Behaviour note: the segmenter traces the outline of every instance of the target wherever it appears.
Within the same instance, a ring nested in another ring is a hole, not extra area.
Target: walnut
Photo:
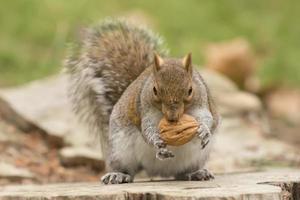
[[[192,140],[197,131],[199,125],[195,118],[189,115],[184,114],[179,120],[179,121],[175,123],[171,123],[166,120],[165,118],[161,119],[160,123],[159,124],[160,136],[163,141],[168,145],[175,146],[179,146],[184,144]]]

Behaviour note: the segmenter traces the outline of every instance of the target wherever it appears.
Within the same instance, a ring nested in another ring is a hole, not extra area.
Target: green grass
[[[299,23],[300,15],[300,2],[296,0],[191,0],[184,1],[168,0],[161,1],[157,0],[146,1],[138,0],[115,1],[85,0],[71,0],[67,1],[57,0],[2,0],[0,8],[0,86],[5,86],[19,84],[43,77],[57,72],[61,69],[63,57],[65,56],[67,43],[73,40],[80,28],[108,16],[118,16],[132,12],[140,11],[150,18],[155,30],[165,37],[167,43],[171,50],[171,55],[180,56],[192,50],[196,64],[203,64],[203,48],[207,43],[226,40],[238,37],[244,37],[250,41],[257,55],[261,58],[259,74],[264,83],[281,83],[293,85],[300,85],[300,27]]]

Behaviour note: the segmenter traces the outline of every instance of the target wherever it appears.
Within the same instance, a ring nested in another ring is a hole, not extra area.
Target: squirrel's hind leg
[[[116,184],[129,183],[133,182],[135,174],[137,173],[139,169],[138,168],[135,164],[136,163],[131,163],[131,165],[126,165],[120,160],[111,160],[111,158],[108,158],[107,163],[108,173],[107,173],[101,177],[101,182],[105,184]]]
[[[189,172],[177,174],[175,177],[176,180],[180,180],[193,181],[206,181],[214,179],[214,175],[206,169],[201,169],[190,173]]]
[[[106,160],[107,167],[108,173],[103,176],[100,180],[105,184],[117,184],[133,182],[134,177],[136,173],[140,170],[140,165],[136,157],[136,152],[135,147],[136,139],[140,134],[139,130],[133,125],[127,123],[125,126],[118,116],[113,113],[111,116],[110,125],[108,152]]]
[[[135,175],[138,171],[137,167],[133,167],[133,166],[134,165],[130,166],[134,168],[126,168],[126,166],[121,166],[116,160],[113,164],[109,161],[108,160],[109,166],[109,172],[102,176],[101,178],[101,182],[104,184],[116,184],[129,183],[133,182],[134,178]],[[119,164],[116,164],[117,163]]]

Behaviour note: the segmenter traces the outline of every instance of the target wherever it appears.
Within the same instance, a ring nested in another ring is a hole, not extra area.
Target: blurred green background
[[[199,65],[203,64],[203,47],[210,42],[217,42],[243,36],[250,41],[260,61],[259,75],[265,84],[271,83],[300,86],[300,26],[299,22],[300,16],[300,0],[189,0],[185,1],[165,0],[161,1],[157,0],[145,1],[137,0],[111,1],[89,0],[72,0],[67,1],[57,0],[1,0],[0,13],[0,86],[7,86],[19,84],[43,77],[60,71],[67,47],[67,43],[74,39],[79,29],[87,25],[107,16],[120,16],[132,13],[140,13],[148,17],[154,29],[164,37],[173,56],[181,56],[189,51],[193,52],[195,62]]]

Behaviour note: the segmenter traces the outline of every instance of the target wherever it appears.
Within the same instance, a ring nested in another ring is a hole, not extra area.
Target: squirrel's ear
[[[190,53],[188,54],[184,57],[182,63],[183,61],[183,65],[189,74],[192,74],[192,54]]]
[[[163,60],[157,53],[154,53],[154,65],[155,71],[159,71],[161,67],[162,66],[164,61]]]

